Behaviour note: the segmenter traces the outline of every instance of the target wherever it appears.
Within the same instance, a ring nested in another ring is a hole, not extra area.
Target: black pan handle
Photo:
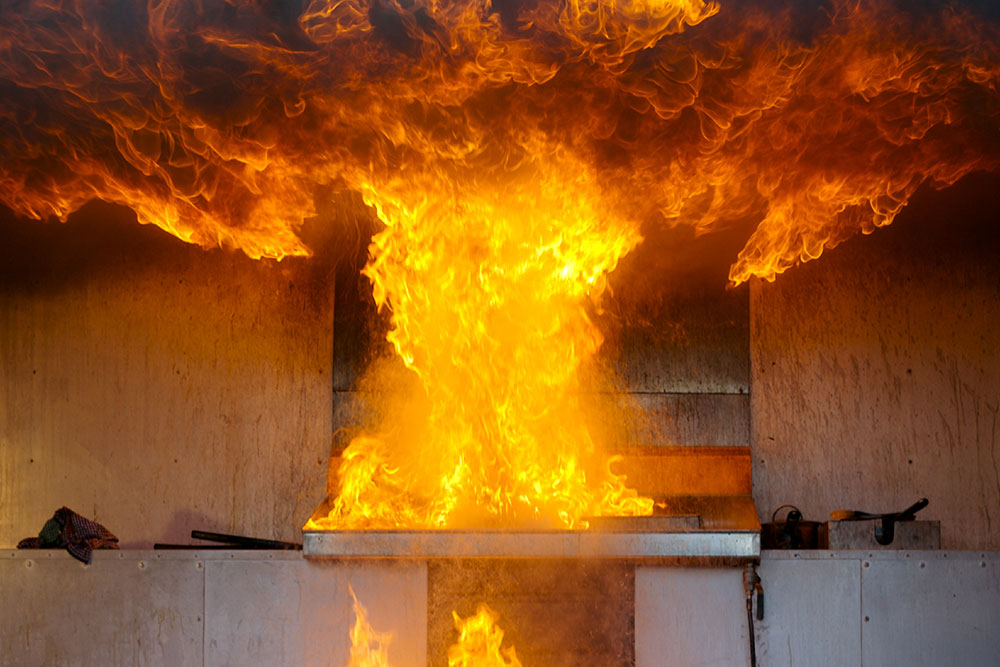
[[[916,513],[924,508],[929,504],[929,500],[926,498],[922,498],[905,510],[896,515],[895,520],[898,521],[905,521],[914,520]]]
[[[771,522],[776,524],[778,513],[783,509],[787,508],[791,510],[799,513],[801,519],[801,513],[795,505],[789,504],[782,504],[777,507],[774,511],[772,515]],[[786,521],[787,523],[787,516]]]
[[[232,548],[255,549],[292,550],[298,550],[302,548],[300,544],[235,535],[225,534],[205,531],[191,530],[191,538],[228,544]]]

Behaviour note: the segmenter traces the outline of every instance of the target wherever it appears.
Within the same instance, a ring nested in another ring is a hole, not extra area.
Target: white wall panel
[[[388,650],[392,667],[424,667],[426,660],[427,570],[423,563],[346,563],[342,561],[312,561],[296,558],[269,562],[257,560],[207,561],[206,567],[205,601],[207,622],[205,630],[205,664],[213,666],[260,665],[274,666],[321,665],[340,667],[348,664],[351,643],[348,635],[356,619],[349,587],[353,589],[359,601],[367,609],[369,622],[375,631],[394,633]]]
[[[637,567],[635,579],[635,611],[636,667],[693,667],[713,665],[749,665],[749,643],[741,570],[734,568],[725,569],[660,567]]]
[[[392,667],[427,665],[427,569],[418,562],[307,561],[297,552],[153,552],[147,551],[95,552],[93,564],[85,567],[60,550],[0,551],[0,665],[346,665],[354,616],[348,586],[355,590],[375,630],[395,633],[388,652]],[[766,603],[765,620],[755,622],[758,664],[764,666],[997,665],[1000,654],[1000,552],[957,551],[837,552],[764,552],[761,567]],[[638,667],[748,665],[749,651],[741,568],[637,567],[635,579],[635,654]]]
[[[862,642],[864,666],[905,665],[912,667],[950,665],[994,667],[1000,663],[1000,558],[996,552],[920,552],[914,551],[893,559],[871,558],[864,561],[861,569],[863,597]]]
[[[844,667],[861,665],[860,627],[859,620],[861,601],[860,564],[859,560],[777,559],[763,557],[759,571],[764,591],[764,620],[755,622],[758,665],[770,667],[808,665],[833,665]]]
[[[202,665],[203,603],[203,570],[195,559],[163,559],[153,552],[97,552],[90,565],[81,564],[62,550],[37,550],[20,552],[0,552],[0,665],[90,666],[178,665],[191,666]]]

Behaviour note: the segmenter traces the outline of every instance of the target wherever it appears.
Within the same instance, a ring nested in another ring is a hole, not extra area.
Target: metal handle
[[[926,498],[922,498],[905,510],[899,513],[896,517],[896,521],[906,521],[914,519],[916,513],[924,508],[929,504],[929,500]]]
[[[801,518],[801,511],[795,506],[791,504],[782,504],[777,507],[772,514],[772,523],[776,522],[776,518],[778,514],[782,509],[786,508],[790,508],[791,511],[797,512]]]
[[[191,538],[217,542],[221,542],[232,546],[229,548],[262,549],[287,550],[297,550],[302,548],[300,544],[235,535],[225,534],[205,531],[191,530]]]

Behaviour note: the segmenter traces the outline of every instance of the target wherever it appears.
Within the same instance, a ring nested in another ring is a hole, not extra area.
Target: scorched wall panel
[[[754,495],[763,522],[780,503],[795,503],[808,519],[825,520],[832,510],[900,511],[923,496],[931,501],[919,518],[940,520],[943,548],[995,548],[1000,546],[1000,444],[997,437],[1000,406],[1000,230],[996,221],[996,177],[974,176],[943,192],[921,191],[892,226],[858,237],[769,283],[754,282],[751,294],[752,432]]]
[[[325,263],[315,260],[256,261],[232,251],[207,251],[181,242],[152,227],[138,226],[130,212],[104,205],[90,205],[64,225],[13,219],[7,211],[0,220],[0,481],[0,543],[11,548],[20,538],[33,535],[62,504],[104,523],[127,546],[149,545],[154,541],[186,541],[192,527],[293,540],[324,490],[331,423],[332,293]]]

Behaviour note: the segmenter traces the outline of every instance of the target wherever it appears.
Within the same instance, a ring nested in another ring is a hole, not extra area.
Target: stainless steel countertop
[[[673,532],[625,531],[609,532],[584,530],[528,531],[374,530],[370,531],[303,531],[303,554],[308,558],[389,558],[412,559],[447,558],[601,558],[637,560],[723,558],[757,559],[760,554],[760,535],[758,531],[707,531]]]

